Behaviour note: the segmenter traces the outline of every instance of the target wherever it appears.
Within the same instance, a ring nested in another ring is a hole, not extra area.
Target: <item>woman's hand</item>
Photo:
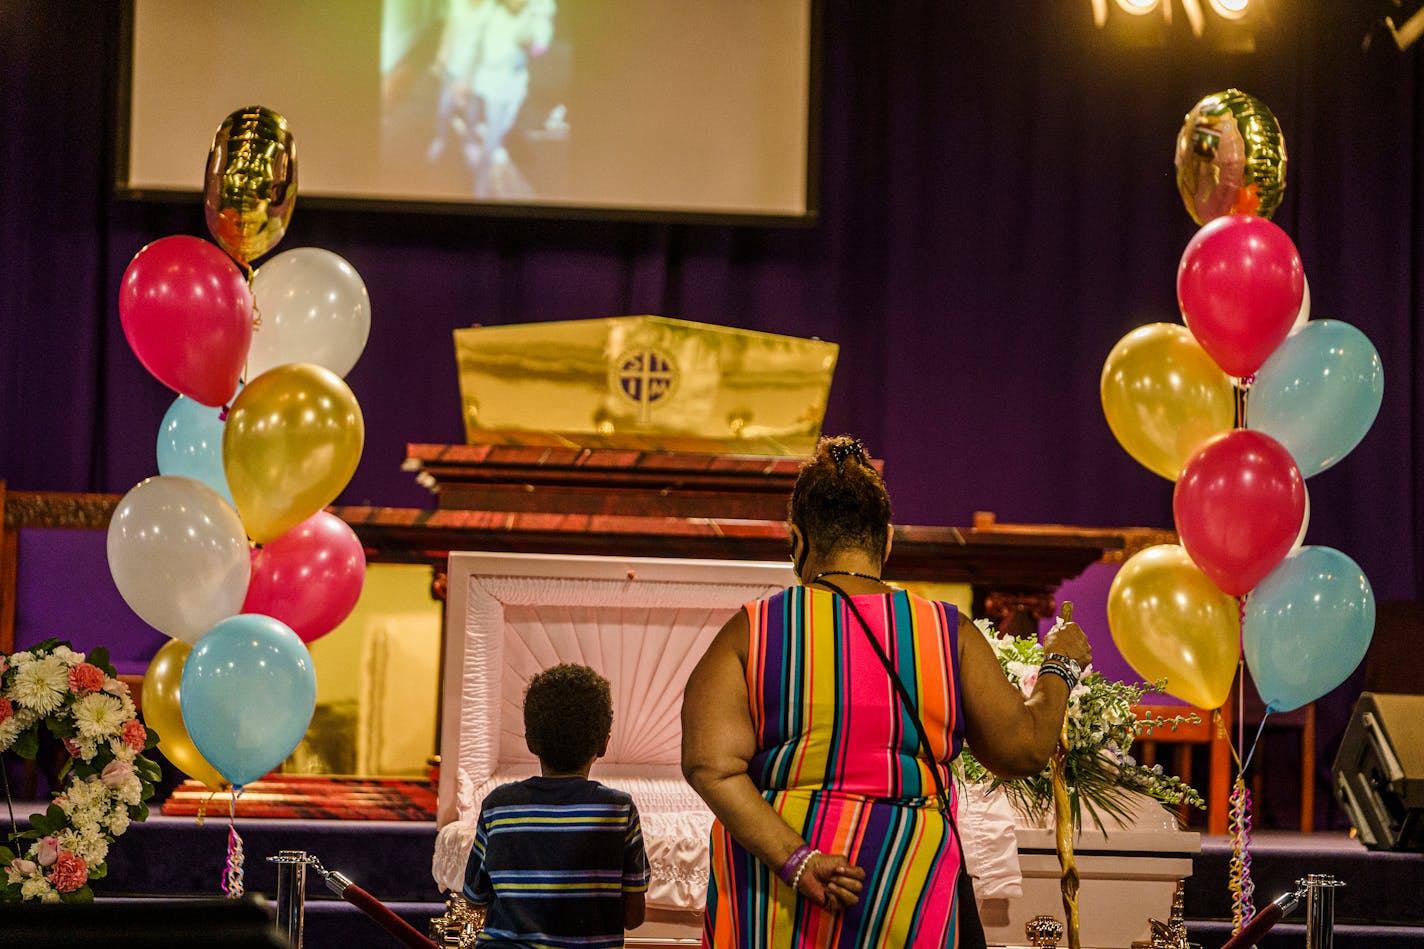
[[[1092,649],[1085,634],[1075,622],[1065,622],[1054,626],[1045,637],[1043,648],[1045,653],[1057,653],[1075,660],[1084,670],[1091,663]]]
[[[865,874],[864,868],[852,864],[843,856],[835,854],[815,854],[809,858],[798,882],[798,893],[825,909],[833,912],[845,909],[858,902]]]

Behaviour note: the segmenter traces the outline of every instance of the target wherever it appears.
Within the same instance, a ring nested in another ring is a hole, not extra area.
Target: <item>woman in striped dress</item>
[[[715,815],[703,944],[712,947],[880,947],[961,945],[957,886],[961,851],[951,817],[935,804],[935,768],[944,787],[952,787],[947,766],[967,738],[983,764],[1007,778],[1041,771],[1059,734],[1076,668],[1092,658],[1086,638],[1074,623],[1055,628],[1044,645],[1063,673],[1041,676],[1027,699],[1007,681],[982,634],[952,606],[893,589],[878,579],[891,547],[890,506],[884,484],[857,441],[845,436],[823,440],[799,476],[789,504],[792,555],[801,585],[745,606],[725,625],[689,679],[683,706],[683,771]],[[890,680],[885,661],[894,668],[915,711],[909,710]],[[923,754],[917,715],[934,760]]]

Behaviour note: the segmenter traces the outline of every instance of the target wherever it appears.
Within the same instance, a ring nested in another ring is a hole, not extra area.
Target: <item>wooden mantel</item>
[[[328,509],[354,527],[371,562],[426,563],[436,568],[438,587],[450,550],[470,550],[776,561],[787,557],[788,536],[781,518],[695,517],[637,513],[543,513],[536,511],[438,508],[432,509],[338,506]],[[1052,525],[999,525],[991,515],[978,515],[974,527],[895,525],[896,540],[886,575],[898,580],[971,584],[976,615],[988,616],[1007,631],[1027,632],[1035,620],[1053,615],[1056,587],[1099,560],[1116,560],[1149,543],[1170,542],[1171,532],[1136,528],[1086,528]],[[14,649],[15,564],[20,530],[29,527],[105,530],[121,495],[7,491],[0,482],[0,506],[4,527],[0,540],[0,652]]]

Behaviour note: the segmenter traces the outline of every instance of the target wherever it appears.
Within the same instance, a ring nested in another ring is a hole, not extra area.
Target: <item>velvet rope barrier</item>
[[[1223,945],[1222,949],[1248,949],[1256,944],[1283,916],[1296,908],[1300,898],[1299,890],[1284,894],[1251,917],[1229,941]]]
[[[326,870],[318,861],[314,861],[313,869],[321,875],[329,890],[360,909],[402,943],[411,949],[438,949],[437,945],[370,894],[339,872]]]

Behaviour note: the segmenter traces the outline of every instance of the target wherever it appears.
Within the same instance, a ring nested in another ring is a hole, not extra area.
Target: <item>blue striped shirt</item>
[[[607,949],[624,946],[623,894],[647,891],[649,874],[637,809],[628,794],[587,779],[536,777],[498,787],[484,798],[462,888],[467,900],[489,907],[479,942],[556,949]]]

